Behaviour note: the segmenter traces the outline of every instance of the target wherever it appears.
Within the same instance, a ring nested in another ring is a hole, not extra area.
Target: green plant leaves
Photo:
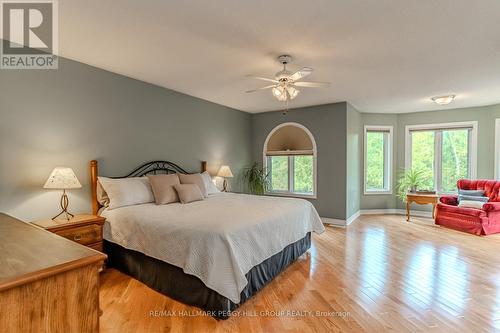
[[[258,163],[256,162],[244,170],[243,175],[243,179],[246,185],[248,192],[252,194],[259,195],[264,195],[269,188],[269,181],[268,172]]]

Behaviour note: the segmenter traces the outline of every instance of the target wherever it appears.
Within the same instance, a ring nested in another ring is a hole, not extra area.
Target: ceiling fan
[[[273,96],[274,96],[280,101],[287,102],[297,97],[300,91],[297,87],[306,87],[310,88],[327,87],[331,84],[328,82],[320,82],[300,81],[304,78],[312,73],[313,69],[308,67],[304,67],[294,73],[287,70],[286,66],[292,61],[292,57],[288,55],[281,55],[276,59],[283,65],[283,69],[275,74],[275,78],[273,79],[260,76],[250,75],[246,75],[249,77],[265,81],[272,82],[273,84],[245,92],[250,93],[263,90],[272,89]]]

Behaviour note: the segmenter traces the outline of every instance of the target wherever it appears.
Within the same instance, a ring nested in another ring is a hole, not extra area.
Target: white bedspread
[[[101,213],[107,220],[104,229],[104,238],[125,248],[138,251],[181,268],[187,273],[200,278],[207,286],[235,303],[240,303],[240,293],[247,284],[245,275],[251,268],[283,250],[286,246],[303,238],[310,231],[321,233],[325,230],[317,212],[310,202],[300,199],[225,193],[211,195],[205,200],[182,205],[178,203],[165,205],[145,204],[106,210]]]

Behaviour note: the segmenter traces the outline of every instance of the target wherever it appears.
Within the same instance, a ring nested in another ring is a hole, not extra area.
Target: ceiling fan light
[[[299,92],[300,91],[292,86],[288,86],[287,89],[288,94],[290,98],[290,99],[294,99],[298,94]]]
[[[285,93],[287,92],[283,93],[279,96],[277,96],[277,98],[278,100],[283,102],[287,101],[288,97],[287,93]]]
[[[276,87],[272,88],[273,95],[277,98],[278,98],[283,95],[283,88],[281,87]]]
[[[442,96],[432,97],[431,100],[437,104],[440,105],[447,105],[451,103],[455,98],[457,96],[453,95],[448,95],[446,96]]]

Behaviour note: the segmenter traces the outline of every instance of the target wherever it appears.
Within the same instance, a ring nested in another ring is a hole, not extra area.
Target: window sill
[[[369,191],[365,190],[364,193],[364,195],[391,195],[393,194],[392,190],[386,191],[388,190],[371,190]]]
[[[281,192],[266,192],[265,195],[272,196],[291,197],[299,198],[312,199],[317,199],[317,198],[316,194],[303,194],[299,193]]]

